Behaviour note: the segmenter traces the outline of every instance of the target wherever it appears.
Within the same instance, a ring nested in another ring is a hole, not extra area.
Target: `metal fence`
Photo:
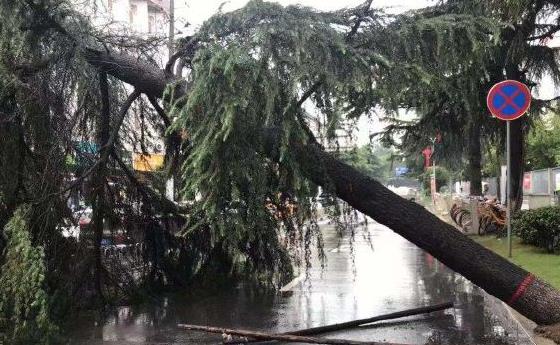
[[[560,167],[555,168],[551,169],[551,175],[552,189],[553,191],[557,191],[560,190]]]
[[[524,198],[522,208],[530,209],[553,205],[560,205],[560,167],[556,167],[526,172],[523,179],[523,190]],[[505,185],[502,184],[506,177],[505,167],[503,167],[501,177],[493,177],[483,178],[482,183],[482,188],[484,196],[491,198],[495,198],[503,202],[505,198]],[[468,196],[470,192],[469,183],[465,181],[455,182],[455,193]]]
[[[524,198],[522,208],[530,209],[559,204],[560,188],[560,167],[551,168],[525,172],[523,180],[523,190]],[[495,196],[501,200],[505,198],[505,188],[501,185],[501,181],[505,179],[505,170],[500,178],[488,178],[483,180],[488,184],[488,192],[484,195]],[[492,184],[493,179],[501,188],[500,192],[494,193],[495,189],[493,189]]]
[[[542,195],[550,193],[550,184],[549,186],[550,178],[550,169],[544,169],[530,172],[531,180],[530,184],[531,186],[530,190],[530,194],[535,194]]]

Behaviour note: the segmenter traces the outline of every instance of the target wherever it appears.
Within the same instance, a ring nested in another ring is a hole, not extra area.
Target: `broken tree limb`
[[[235,329],[231,329],[207,326],[183,324],[178,324],[178,327],[183,329],[197,331],[227,335],[232,335],[245,337],[249,337],[261,340],[277,340],[287,342],[293,342],[315,344],[351,345],[405,345],[401,344],[380,342],[370,342],[336,339],[327,339],[302,336],[279,334],[270,334],[262,332]]]
[[[451,225],[444,222],[420,205],[402,198],[389,190],[380,183],[330,155],[316,145],[293,142],[291,146],[292,153],[299,164],[304,175],[315,183],[331,191],[354,208],[389,228],[426,251],[450,268],[459,273],[489,293],[507,303],[523,315],[541,325],[560,322],[560,292],[547,283],[477,243],[458,231]],[[168,82],[177,85],[178,81],[165,75],[165,73],[154,66],[139,62],[133,58],[120,58],[114,76],[118,78],[121,73],[127,76],[120,79],[155,97],[161,97]],[[276,158],[280,141],[278,130],[270,130],[262,133],[266,143],[264,151],[272,159]],[[110,53],[97,51],[93,59],[86,56],[89,62],[95,65],[110,65],[116,61]],[[185,87],[178,87],[175,92],[176,98],[185,94]],[[107,73],[113,73],[111,69],[107,69]]]
[[[299,330],[281,333],[284,335],[295,335],[304,336],[315,335],[347,329],[375,322],[417,315],[430,313],[454,307],[452,301],[440,304],[404,310],[368,318],[355,320],[334,324],[322,326]],[[226,344],[240,344],[241,342],[236,340],[223,342]],[[244,343],[250,343],[255,341],[249,340]]]

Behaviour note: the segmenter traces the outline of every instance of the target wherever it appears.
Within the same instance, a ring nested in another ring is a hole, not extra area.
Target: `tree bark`
[[[317,184],[334,191],[336,195],[358,210],[391,229],[429,253],[451,268],[496,297],[509,304],[523,315],[540,324],[556,323],[560,321],[560,292],[545,282],[533,276],[528,272],[475,242],[416,203],[404,199],[389,190],[375,180],[364,175],[350,166],[337,160],[317,147],[310,145],[294,144],[292,150],[305,175]],[[277,137],[273,136],[274,143]]]
[[[524,149],[525,137],[523,129],[525,121],[526,120],[522,117],[517,120],[511,121],[510,128],[511,167],[511,174],[512,178],[511,187],[511,194],[510,198],[512,203],[512,209],[514,212],[521,209],[523,198],[523,191],[522,184],[524,172],[524,165],[525,151]]]
[[[304,175],[315,183],[331,191],[354,208],[386,226],[434,256],[450,268],[461,274],[484,290],[509,304],[522,314],[539,324],[550,324],[560,322],[560,292],[547,283],[535,277],[528,272],[475,242],[416,203],[403,199],[375,180],[366,176],[350,166],[336,159],[316,145],[293,142],[291,147],[294,157],[300,165]],[[273,159],[278,156],[277,145],[280,141],[278,131],[270,130],[263,134],[266,140],[265,153]],[[134,78],[131,71],[141,71],[138,65],[128,67],[122,65],[119,69],[127,69],[129,73],[127,81],[137,87],[135,80],[145,83],[150,76],[157,76],[158,72],[150,70]],[[152,96],[163,95],[163,89],[155,90]],[[154,80],[152,84],[164,87],[162,80]],[[91,63],[99,63],[102,56],[97,54],[97,60]]]
[[[511,202],[513,212],[520,210],[523,198],[523,191],[522,184],[524,172],[524,156],[525,152],[524,147],[525,143],[524,126],[526,120],[524,115],[516,120],[510,121],[511,172],[507,172],[508,176],[511,176],[511,193],[508,202]],[[505,67],[507,79],[523,81],[523,76],[518,67],[522,65],[520,61],[515,62],[511,60]]]
[[[479,122],[472,118],[469,124],[468,147],[468,173],[470,184],[470,194],[476,196],[482,195],[481,158],[481,145],[480,138],[481,132]]]
[[[101,244],[103,236],[103,232],[105,213],[105,199],[106,195],[105,184],[106,175],[105,162],[97,166],[92,179],[93,185],[92,219],[89,230],[93,232],[94,237],[93,239],[94,277],[95,291],[100,305],[104,305],[105,301],[102,289],[102,277],[103,267],[101,255]],[[100,148],[105,147],[109,140],[110,124],[110,116],[109,95],[107,74],[102,70],[99,74],[99,84],[101,96],[101,109],[97,123],[97,142]]]

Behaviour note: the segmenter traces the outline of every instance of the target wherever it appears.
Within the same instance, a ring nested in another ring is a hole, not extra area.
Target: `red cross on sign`
[[[507,80],[495,84],[489,91],[487,99],[487,106],[492,114],[499,119],[509,121],[514,120],[522,116],[529,109],[531,101],[531,95],[527,86],[520,82],[513,80]]]

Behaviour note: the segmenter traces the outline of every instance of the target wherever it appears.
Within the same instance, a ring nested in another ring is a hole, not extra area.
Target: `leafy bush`
[[[530,244],[547,250],[550,252],[560,249],[560,207],[556,206],[554,207],[547,207],[519,212],[514,216],[512,225],[515,232],[521,239],[523,243]]]
[[[26,208],[19,208],[4,228],[4,235],[7,240],[4,256],[4,262],[0,269],[0,345],[5,341],[14,344],[51,344],[56,335],[57,328],[50,319],[49,312],[49,298],[44,288],[45,272],[44,254],[42,248],[32,244],[26,219],[28,212]]]
[[[441,188],[448,185],[450,177],[450,172],[445,168],[440,166],[436,166],[436,185],[438,193],[441,189]],[[428,167],[420,177],[422,181],[424,189],[429,195],[431,186],[430,187],[431,182],[431,178],[433,173],[433,167]]]

